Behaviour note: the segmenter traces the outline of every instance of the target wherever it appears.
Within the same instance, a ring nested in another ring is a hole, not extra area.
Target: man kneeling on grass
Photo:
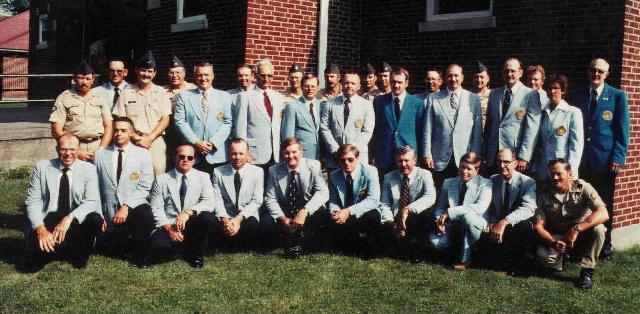
[[[560,159],[550,161],[548,167],[550,181],[538,192],[537,199],[538,208],[536,214],[534,227],[538,234],[540,242],[536,250],[536,254],[542,265],[557,270],[562,270],[566,253],[579,251],[582,255],[580,276],[576,284],[579,288],[588,289],[592,287],[594,271],[599,254],[604,244],[606,228],[603,224],[609,219],[605,204],[591,185],[583,180],[573,180],[571,167],[567,160]]]
[[[77,159],[80,141],[77,137],[67,133],[59,138],[57,146],[58,158],[38,161],[32,174],[25,205],[28,222],[26,226],[25,235],[27,242],[28,266],[34,271],[39,270],[53,254],[59,252],[76,268],[81,268],[85,267],[96,236],[99,232],[103,220],[100,214],[100,201],[96,168],[93,164]]]
[[[209,174],[193,169],[195,161],[195,148],[190,145],[182,145],[177,148],[174,162],[176,167],[172,170],[157,177],[151,193],[151,206],[155,224],[158,229],[152,231],[149,246],[149,258],[137,265],[143,268],[162,259],[171,257],[175,246],[179,245],[183,246],[185,258],[193,268],[201,268],[205,265],[203,258],[207,244],[207,240],[217,227],[216,219],[213,213],[214,205],[214,191]]]

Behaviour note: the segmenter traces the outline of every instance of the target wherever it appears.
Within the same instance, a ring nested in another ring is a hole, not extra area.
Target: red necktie
[[[272,106],[269,98],[266,91],[264,93],[264,105],[270,118],[271,119],[272,119],[273,113],[273,108]]]

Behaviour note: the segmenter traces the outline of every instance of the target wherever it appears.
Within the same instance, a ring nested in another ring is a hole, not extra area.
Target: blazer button
[[[587,138],[587,141],[591,141],[591,138]]]

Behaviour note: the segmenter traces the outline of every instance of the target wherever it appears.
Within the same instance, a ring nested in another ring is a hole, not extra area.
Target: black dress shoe
[[[286,258],[292,259],[296,259],[300,257],[303,253],[303,250],[301,245],[295,245],[293,246],[292,246],[285,248],[284,253]]]
[[[140,258],[136,258],[135,263],[136,267],[143,269],[150,268],[152,264],[151,259],[150,259],[146,257],[138,257]]]
[[[580,272],[580,276],[576,284],[578,288],[585,289],[591,289],[593,285],[593,280],[594,270],[590,268],[582,268]]]
[[[190,260],[189,263],[192,268],[203,268],[204,266],[204,260],[202,256],[198,256],[200,257],[195,257]]]
[[[612,260],[612,251],[609,249],[603,249],[599,257],[600,260],[604,260],[607,261]]]
[[[87,266],[89,257],[87,256],[77,256],[79,257],[74,257],[69,260],[70,264],[76,269],[82,269],[86,267]]]

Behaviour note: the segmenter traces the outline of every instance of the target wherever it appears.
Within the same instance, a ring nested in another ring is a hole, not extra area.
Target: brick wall
[[[624,38],[622,46],[621,73],[621,88],[628,93],[630,114],[631,114],[631,135],[629,151],[625,168],[618,176],[616,183],[616,191],[614,199],[614,208],[613,227],[618,228],[640,223],[640,139],[639,135],[640,129],[640,78],[638,74],[640,70],[640,1],[631,0],[626,3],[625,11]]]
[[[293,62],[297,63],[306,71],[315,72],[317,67],[317,44],[318,12],[319,0],[249,0],[247,6],[246,48],[245,55],[245,63],[254,64],[261,59],[268,58],[274,64],[275,74],[273,83],[274,89],[283,90],[288,86],[287,77],[289,68]]]
[[[176,23],[176,0],[162,0],[160,7],[147,11],[148,29],[148,44],[158,63],[158,74],[156,78],[157,83],[163,84],[167,82],[167,68],[172,54],[177,55],[186,66],[188,81],[193,81],[193,64],[199,61],[207,61],[213,63],[216,76],[214,83],[215,88],[227,89],[235,86],[235,68],[244,61],[246,8],[246,1],[222,0],[210,1],[207,7],[207,17],[208,27],[204,29],[171,33],[171,24]]]
[[[20,77],[18,78],[2,78],[2,89],[0,99],[6,100],[9,99],[15,100],[16,99],[27,99],[28,78],[24,77]],[[28,74],[28,57],[3,57],[0,63],[3,66],[0,73],[7,74]]]
[[[414,75],[411,84],[412,91],[423,91],[424,69],[434,66],[443,69],[449,64],[455,62],[468,67],[479,59],[489,67],[494,87],[503,83],[499,74],[503,61],[509,56],[519,56],[525,65],[542,64],[549,72],[556,71],[568,74],[571,83],[586,83],[586,69],[590,60],[596,56],[611,60],[621,60],[622,30],[625,0],[619,0],[547,0],[531,1],[525,0],[493,1],[496,27],[486,29],[419,32],[419,23],[424,21],[426,16],[426,0],[399,0],[389,1],[378,0],[369,2],[363,7],[362,48],[362,60],[373,60],[386,59],[393,66],[403,65]],[[610,83],[619,85],[620,64],[613,62],[611,70],[613,74]],[[470,81],[469,73],[466,81]]]
[[[341,70],[358,70],[361,59],[361,44],[364,39],[360,38],[363,30],[362,23],[367,17],[363,16],[363,4],[369,4],[369,1],[353,0],[329,0],[328,39],[327,66],[332,62],[341,67]],[[375,33],[375,29],[370,31]],[[361,60],[365,63],[369,61]]]

